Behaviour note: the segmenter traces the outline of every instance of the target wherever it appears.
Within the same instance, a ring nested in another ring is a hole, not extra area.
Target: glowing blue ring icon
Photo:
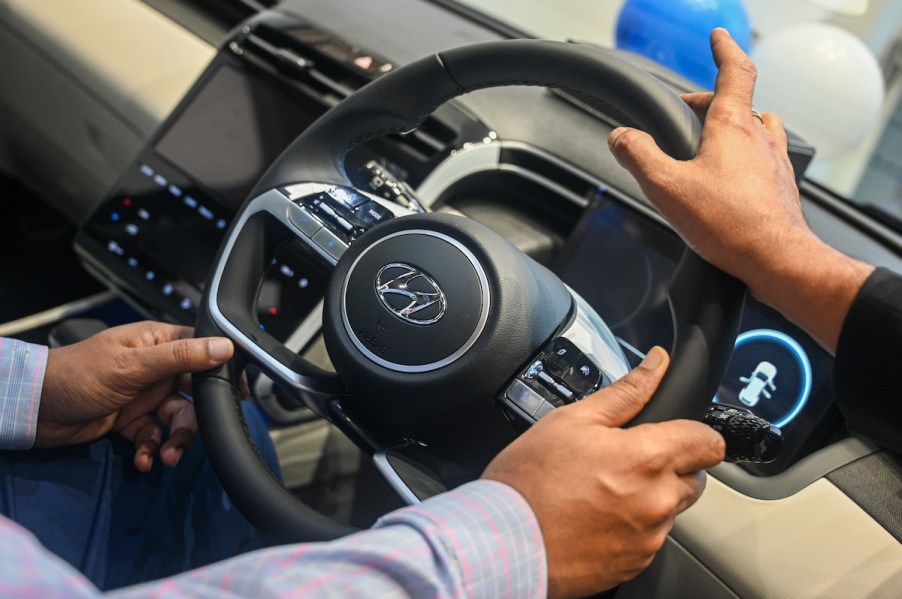
[[[799,413],[807,402],[810,395],[812,384],[812,371],[809,359],[805,351],[796,340],[782,332],[769,329],[757,329],[744,332],[738,336],[735,344],[734,351],[748,342],[759,340],[773,341],[786,347],[795,357],[802,375],[802,383],[800,391],[792,408],[788,415],[781,420],[772,424],[778,427],[783,427],[794,419]]]

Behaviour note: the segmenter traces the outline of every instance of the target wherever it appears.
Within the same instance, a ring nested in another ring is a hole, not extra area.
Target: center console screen
[[[207,276],[217,250],[234,215],[262,174],[291,142],[325,109],[315,101],[231,63],[214,65],[152,145],[145,148],[81,231],[77,242],[93,256],[100,256],[103,269],[115,277],[121,287],[131,289],[136,297],[153,299],[149,306],[187,324],[193,323]],[[316,261],[296,251],[283,251],[271,265],[258,302],[260,325],[281,339],[287,338],[321,299],[328,275]]]
[[[685,246],[674,233],[656,221],[611,199],[605,199],[597,208],[588,212],[579,225],[571,243],[562,255],[555,269],[564,281],[584,297],[610,326],[634,367],[654,344],[670,348],[673,342],[673,324],[665,292]],[[770,464],[742,466],[758,474],[770,474],[780,471],[814,448],[819,441],[818,435],[834,428],[819,423],[837,416],[832,404],[832,358],[805,333],[773,310],[748,296],[734,351],[726,373],[713,401],[744,407],[783,429],[786,444],[782,456]]]
[[[223,65],[213,75],[155,146],[156,152],[180,170],[189,174],[202,185],[222,197],[233,210],[237,210],[260,177],[279,155],[317,116],[322,109],[302,107],[297,98],[291,97],[255,76],[229,65]]]

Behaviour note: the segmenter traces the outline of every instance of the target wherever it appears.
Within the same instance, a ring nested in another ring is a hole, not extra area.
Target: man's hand
[[[676,515],[692,505],[701,496],[705,483],[704,469],[716,465],[724,457],[724,438],[698,421],[673,421],[619,429],[638,414],[658,387],[670,361],[664,349],[654,348],[640,366],[618,381],[578,403],[554,410],[499,454],[488,467],[482,477],[502,482],[519,491],[534,511],[542,531],[547,554],[550,597],[578,597],[610,588],[635,576],[647,567],[663,544]]]
[[[79,343],[49,350],[38,419],[36,447],[55,447],[91,441],[113,431],[134,442],[136,449],[134,464],[141,471],[149,471],[157,452],[165,465],[174,466],[193,439],[197,427],[193,405],[178,392],[190,392],[190,378],[184,373],[208,370],[229,360],[234,352],[232,342],[224,338],[192,338],[192,328],[147,321],[111,328]],[[168,440],[161,446],[164,424],[169,430]]]
[[[756,73],[755,66],[724,29],[715,29],[711,35],[712,53],[719,70],[714,93],[687,94],[683,98],[704,123],[699,153],[693,160],[680,162],[664,154],[647,133],[622,127],[612,132],[608,142],[617,161],[637,179],[643,191],[692,248],[711,263],[745,282],[754,296],[778,310],[812,334],[829,351],[834,352],[841,325],[854,297],[873,268],[843,255],[819,240],[806,225],[787,149],[787,136],[781,119],[772,113],[764,113],[760,122],[751,112]]]

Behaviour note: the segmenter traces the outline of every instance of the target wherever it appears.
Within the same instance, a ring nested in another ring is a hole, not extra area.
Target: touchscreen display
[[[296,136],[324,110],[312,100],[288,92],[276,83],[226,63],[214,68],[195,93],[187,99],[151,151],[144,149],[137,162],[119,182],[117,188],[84,226],[85,238],[91,236],[94,250],[122,282],[154,307],[184,323],[192,321],[218,247],[235,213],[261,175]],[[308,257],[294,250],[282,252],[274,261],[261,288],[258,309],[259,324],[280,339],[286,338],[321,299],[328,274]]]
[[[286,94],[255,76],[224,64],[214,74],[158,142],[154,150],[206,188],[213,191],[226,200],[233,211],[239,207],[260,177],[291,141],[311,123],[323,109],[313,106],[305,108],[299,100]]]
[[[673,232],[649,218],[614,201],[606,201],[586,215],[578,227],[571,244],[562,255],[556,270],[563,280],[584,297],[610,326],[634,366],[654,344],[670,348],[673,342],[673,324],[665,293],[683,250],[683,243]],[[786,438],[785,454],[797,453],[808,440],[815,425],[825,417],[832,402],[832,358],[806,334],[776,312],[748,297],[733,355],[717,394],[712,400],[744,407],[781,428]],[[772,467],[779,469],[788,458],[782,458]]]

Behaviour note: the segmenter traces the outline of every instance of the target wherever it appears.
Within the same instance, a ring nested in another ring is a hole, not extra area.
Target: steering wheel
[[[239,375],[249,360],[314,411],[332,422],[371,455],[401,495],[412,503],[477,476],[486,463],[523,428],[554,407],[571,401],[623,375],[629,368],[613,336],[593,310],[554,275],[487,228],[460,215],[409,213],[354,188],[344,169],[344,155],[369,138],[411,130],[443,102],[472,90],[509,84],[555,87],[603,101],[622,122],[632,123],[653,135],[662,149],[677,159],[690,159],[697,150],[701,123],[680,99],[651,76],[610,54],[577,45],[546,41],[516,40],[466,46],[427,57],[377,79],[326,113],[293,142],[257,184],[233,222],[215,260],[198,316],[196,335],[227,335],[239,349],[231,363],[195,377],[194,395],[201,435],[215,470],[232,500],[256,527],[277,542],[329,540],[353,531],[302,504],[270,474],[249,438],[240,411]],[[745,287],[687,249],[668,290],[675,330],[671,366],[656,395],[634,422],[701,417],[714,394],[733,350]],[[337,376],[311,365],[259,327],[254,313],[258,289],[275,252],[288,241],[299,245],[333,270],[324,300],[323,333]],[[569,351],[575,361],[560,363]]]

